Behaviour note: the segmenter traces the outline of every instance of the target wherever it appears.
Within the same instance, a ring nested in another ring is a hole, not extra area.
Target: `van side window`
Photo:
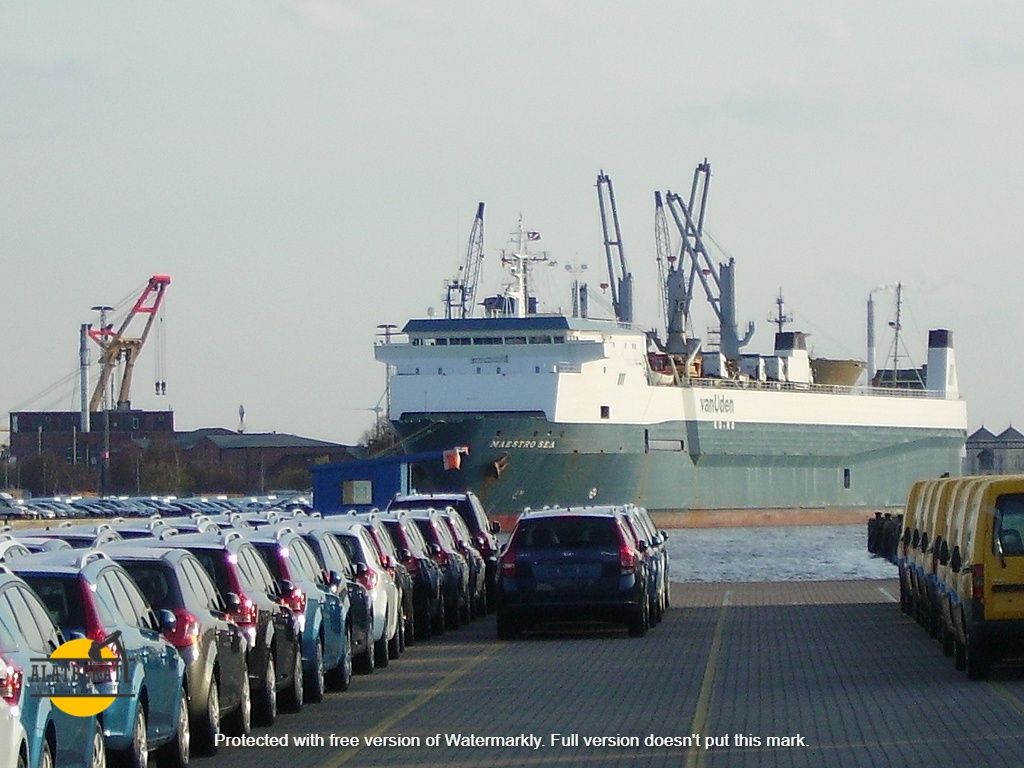
[[[1001,546],[1003,556],[1024,556],[1024,494],[1006,494],[998,498],[996,505],[995,533]]]

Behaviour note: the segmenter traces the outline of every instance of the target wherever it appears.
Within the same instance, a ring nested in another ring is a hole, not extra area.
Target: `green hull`
[[[457,471],[425,464],[416,467],[414,481],[419,490],[475,490],[492,514],[517,514],[525,507],[634,502],[654,511],[787,508],[876,508],[901,506],[913,480],[944,474],[959,475],[965,431],[956,429],[822,426],[736,423],[728,429],[715,429],[710,422],[682,422],[654,427],[607,424],[553,424],[538,416],[490,415],[402,420],[395,424],[408,452],[440,450],[463,444],[471,449]]]

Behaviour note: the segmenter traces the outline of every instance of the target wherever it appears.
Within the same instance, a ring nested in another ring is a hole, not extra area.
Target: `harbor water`
[[[672,582],[773,582],[830,580],[890,579],[898,576],[895,564],[867,552],[867,531],[865,525],[821,525],[737,528],[668,529],[668,548],[670,553]]]

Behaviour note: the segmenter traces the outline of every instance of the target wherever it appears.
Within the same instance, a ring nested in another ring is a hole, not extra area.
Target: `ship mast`
[[[513,233],[516,246],[514,252],[502,251],[501,262],[510,270],[515,282],[507,286],[504,294],[506,315],[514,312],[514,316],[522,318],[535,311],[535,307],[531,307],[529,276],[532,263],[549,261],[547,255],[543,253],[533,254],[529,253],[528,242],[540,240],[540,232],[524,230],[522,216],[520,216],[517,231]]]

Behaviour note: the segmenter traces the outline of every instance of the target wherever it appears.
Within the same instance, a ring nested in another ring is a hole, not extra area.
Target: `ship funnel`
[[[942,329],[929,330],[928,352],[926,378],[926,388],[943,396],[948,399],[959,399],[959,393],[954,354],[952,343],[952,332]]]

